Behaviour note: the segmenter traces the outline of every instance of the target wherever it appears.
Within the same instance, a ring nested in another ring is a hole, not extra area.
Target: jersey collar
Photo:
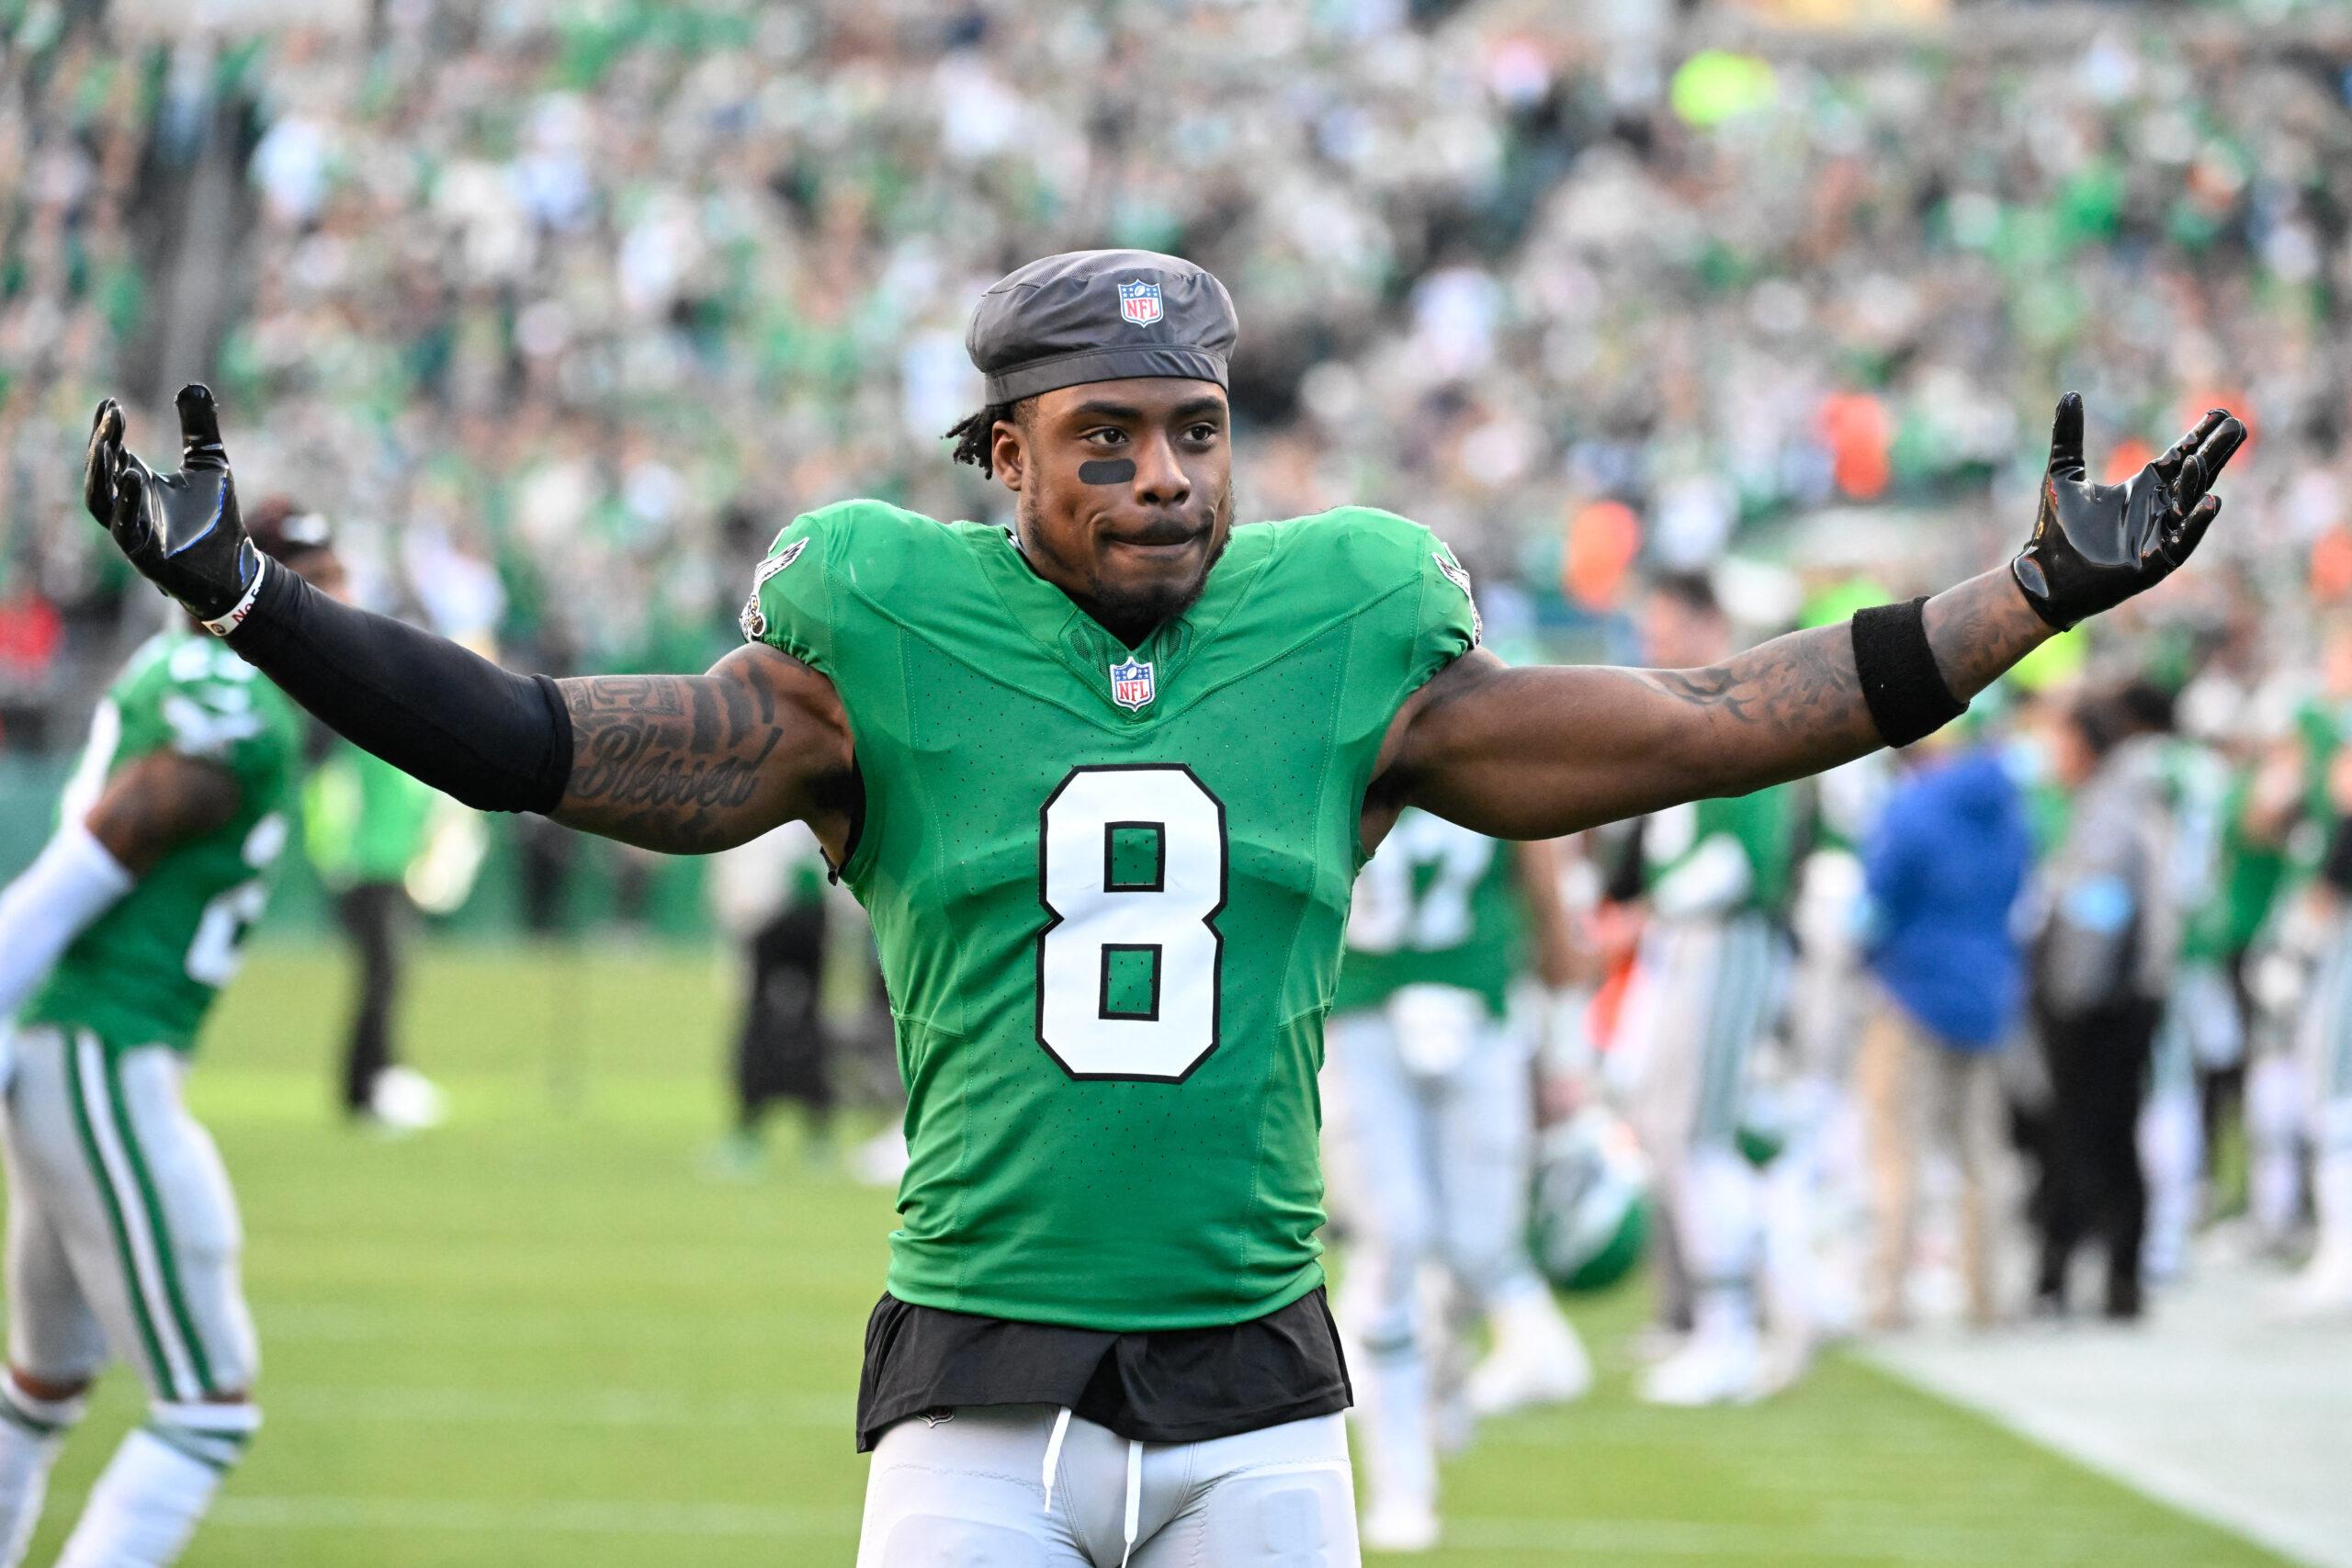
[[[1048,655],[1073,671],[1110,711],[1128,722],[1146,723],[1180,708],[1178,679],[1195,653],[1238,604],[1266,557],[1265,529],[1236,528],[1194,604],[1182,615],[1161,625],[1132,650],[1083,611],[1065,592],[1040,577],[1025,558],[1011,528],[989,529],[975,536],[975,553],[1015,621]],[[1152,702],[1134,712],[1120,708],[1112,699],[1110,666],[1132,660],[1151,664],[1158,690]]]

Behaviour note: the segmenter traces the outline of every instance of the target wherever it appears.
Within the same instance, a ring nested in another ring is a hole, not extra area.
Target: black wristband
[[[293,570],[271,568],[241,623],[224,637],[230,647],[321,720],[375,755],[469,806],[483,810],[547,812],[560,803],[570,777],[572,739],[570,714],[553,680],[515,675],[451,641],[400,621],[349,606],[314,590]]]
[[[1861,688],[1874,723],[1886,745],[1901,749],[1927,736],[1966,711],[1968,704],[1952,696],[1938,667],[1924,627],[1924,596],[1903,604],[1870,607],[1856,613],[1851,621],[1854,656]]]

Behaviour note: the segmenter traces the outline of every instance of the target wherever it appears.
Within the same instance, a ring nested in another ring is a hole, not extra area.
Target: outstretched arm
[[[750,644],[726,656],[704,676],[638,676],[571,679],[557,682],[571,725],[571,761],[561,800],[548,815],[564,825],[657,850],[695,853],[733,846],[789,820],[808,820],[837,866],[845,857],[860,794],[845,714],[832,683],[803,663],[764,645]]]
[[[1843,625],[1790,634],[1707,669],[1509,668],[1483,651],[1467,654],[1431,680],[1397,714],[1367,808],[1368,830],[1408,803],[1497,837],[1547,838],[1702,796],[1736,795],[1833,766],[1885,744],[1859,665],[1853,628]],[[1949,697],[1964,703],[2050,635],[2154,584],[2187,558],[2220,508],[2207,489],[2245,436],[2240,423],[2218,410],[2124,486],[2086,483],[2079,397],[2061,400],[2035,533],[2008,569],[1982,574],[1926,602],[1921,620],[1927,651]]]
[[[702,676],[594,678],[563,682],[513,674],[446,638],[339,603],[258,557],[244,531],[210,392],[196,385],[181,390],[182,468],[158,475],[123,448],[124,415],[111,400],[100,404],[85,460],[85,502],[136,567],[320,719],[369,751],[461,801],[483,809],[544,812],[569,825],[652,849],[688,853],[726,849],[794,818],[808,820],[837,862],[847,847],[858,794],[845,716],[831,682],[788,656],[762,645],[741,648]]]
[[[230,646],[322,720],[368,750],[459,800],[483,809],[541,812],[568,826],[653,850],[691,854],[733,847],[791,819],[808,819],[838,864],[846,851],[857,795],[846,718],[832,683],[797,660],[763,644],[741,647],[700,676],[520,677],[419,627],[344,605],[273,566],[252,616],[230,636]]]
[[[1714,666],[1683,671],[1588,667],[1509,667],[1481,649],[1464,656],[1424,687],[1382,790],[1480,831],[1509,838],[1548,838],[1701,797],[1736,795],[1829,768],[1883,745],[1860,687],[1849,627],[1843,625],[1791,633]],[[1982,575],[1928,601],[1924,621],[1939,671],[1953,697],[1968,699],[2052,632],[2030,608],[2006,570]]]

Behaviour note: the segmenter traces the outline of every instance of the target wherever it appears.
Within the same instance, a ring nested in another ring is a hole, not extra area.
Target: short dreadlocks
[[[1032,400],[986,404],[951,427],[943,437],[957,442],[951,456],[955,462],[973,465],[986,476],[993,476],[993,428],[998,422],[1025,423],[1025,412]]]

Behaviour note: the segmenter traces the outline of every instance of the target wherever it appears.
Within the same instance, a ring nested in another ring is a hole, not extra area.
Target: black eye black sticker
[[[1091,485],[1113,485],[1132,482],[1136,470],[1135,461],[1122,458],[1094,460],[1081,463],[1077,475],[1082,482]]]

